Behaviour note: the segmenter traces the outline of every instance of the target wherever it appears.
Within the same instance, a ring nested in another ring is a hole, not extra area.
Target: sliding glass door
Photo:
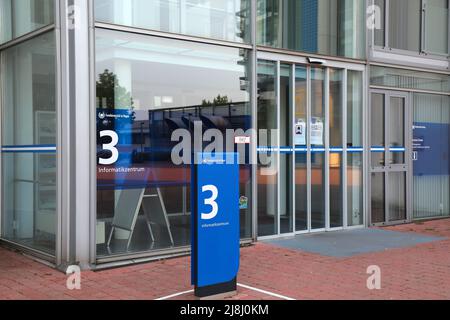
[[[257,177],[258,199],[258,237],[267,237],[304,232],[323,231],[363,225],[364,221],[363,198],[363,132],[362,128],[363,110],[363,67],[356,66],[354,71],[351,65],[327,66],[313,66],[302,60],[294,61],[283,56],[260,53],[258,64],[258,98],[257,102],[258,142],[258,172]]]

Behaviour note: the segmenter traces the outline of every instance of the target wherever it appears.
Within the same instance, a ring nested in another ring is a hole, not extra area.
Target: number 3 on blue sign
[[[109,159],[101,158],[99,160],[100,165],[111,165],[117,162],[117,161],[119,157],[119,152],[117,148],[116,147],[119,141],[119,138],[117,133],[113,131],[107,130],[100,132],[100,136],[101,138],[106,137],[110,137],[111,139],[111,143],[107,144],[103,144],[103,150],[111,151],[112,155]]]
[[[213,219],[217,216],[219,208],[217,203],[216,201],[218,197],[219,193],[217,187],[213,185],[206,185],[202,187],[202,191],[203,193],[207,192],[211,192],[212,194],[211,198],[205,199],[205,205],[207,205],[211,206],[212,210],[210,213],[202,213],[201,216],[202,220],[209,220]]]

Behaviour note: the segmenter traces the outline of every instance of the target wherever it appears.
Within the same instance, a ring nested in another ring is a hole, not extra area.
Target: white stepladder
[[[141,208],[143,208],[148,228],[152,241],[155,242],[155,238],[152,228],[152,222],[159,224],[165,224],[169,235],[172,246],[174,246],[174,242],[169,219],[160,189],[157,187],[148,189],[156,192],[147,194],[145,188],[137,189],[129,189],[121,191],[119,199],[116,206],[115,213],[107,244],[109,250],[111,242],[116,229],[124,230],[129,232],[126,250],[128,251],[133,235],[136,224]]]

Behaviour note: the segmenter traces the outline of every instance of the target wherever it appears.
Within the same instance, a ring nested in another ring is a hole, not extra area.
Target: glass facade
[[[321,68],[311,68],[311,109],[310,132],[310,142],[312,146],[311,155],[311,229],[322,229],[326,227],[326,179],[325,135],[325,127],[327,119],[325,117],[325,92],[326,88],[325,77],[325,70]]]
[[[449,25],[449,0],[427,0],[425,22],[425,47],[426,51],[435,54],[442,54],[444,55],[449,53],[449,38],[448,29],[444,27]]]
[[[420,51],[421,23],[421,0],[396,0],[392,1],[389,1],[388,35],[389,43],[389,47],[399,49],[418,52]]]
[[[327,55],[361,59],[365,58],[365,12],[364,1],[354,0],[339,0],[335,1],[323,0],[257,0],[257,44],[266,46]]]
[[[295,71],[295,122],[294,145],[296,149],[295,152],[295,209],[296,231],[308,231],[308,165],[307,146],[309,137],[306,133],[309,127],[308,124],[307,99],[308,95],[307,72],[307,68],[303,66],[296,66]]]
[[[279,147],[278,140],[278,128],[277,77],[277,62],[259,60],[258,65],[258,131],[266,132],[262,135],[258,134],[258,145],[262,147],[267,147],[271,146],[275,148]],[[258,166],[257,176],[258,186],[258,192],[257,196],[258,202],[258,236],[270,236],[278,233],[277,229],[278,223],[277,217],[278,207],[278,152],[271,152],[258,157]]]
[[[258,148],[260,159],[257,178],[258,200],[258,236],[263,237],[320,230],[325,230],[364,225],[363,153],[363,109],[364,99],[363,72],[355,70],[329,67],[316,67],[300,64],[288,63],[284,60],[273,61],[260,59],[258,63],[258,89],[257,114],[259,135]],[[295,212],[293,227],[290,212]]]
[[[424,54],[440,55],[447,56],[449,52],[449,0],[375,0],[373,3],[381,9],[380,23],[381,27],[374,30],[374,42],[375,46],[401,50]]]
[[[420,94],[418,93],[413,95],[413,106],[414,110],[413,129],[413,184],[414,188],[413,193],[413,216],[417,219],[424,219],[434,217],[448,216],[450,211],[450,166],[449,159],[450,137],[450,97],[430,94]]]
[[[97,255],[101,256],[181,247],[190,245],[191,208],[190,203],[190,163],[174,164],[172,152],[178,143],[174,135],[179,128],[195,134],[196,126],[200,126],[200,134],[207,134],[208,130],[218,130],[225,136],[227,130],[248,130],[251,126],[249,67],[248,52],[242,49],[202,44],[102,30],[96,30],[97,116],[97,133],[98,161],[97,184]],[[240,187],[241,195],[251,204],[251,166],[243,164],[241,168]],[[251,206],[246,206],[241,209],[241,237],[251,238]],[[205,148],[210,144],[200,141]]]
[[[358,226],[364,224],[364,213],[363,206],[364,200],[363,173],[363,152],[361,152],[364,145],[363,140],[363,112],[364,98],[363,73],[355,71],[347,70],[347,174],[347,222],[348,226]]]
[[[366,40],[366,8],[363,0],[94,0],[95,25],[92,40],[86,31],[74,30],[54,18],[55,0],[0,0],[1,206],[1,239],[57,257],[76,240],[68,238],[62,225],[73,227],[69,201],[80,199],[71,193],[65,164],[84,151],[91,162],[92,170],[75,170],[86,182],[91,178],[95,201],[88,200],[94,225],[87,226],[82,235],[93,239],[90,248],[83,247],[86,265],[127,259],[187,252],[191,243],[191,180],[190,153],[197,147],[207,151],[213,141],[224,148],[231,145],[243,154],[239,178],[241,239],[284,236],[299,233],[361,227],[368,223],[395,222],[449,215],[448,142],[450,75],[446,72],[418,71],[398,66],[398,61],[384,61],[388,67],[369,61],[395,54],[365,55],[371,43]],[[421,60],[415,53],[434,59],[433,66],[443,64],[448,53],[449,0],[373,0],[381,9],[381,28],[374,31],[375,49],[404,53],[406,63]],[[92,141],[74,146],[58,145],[58,141],[66,142],[79,132],[65,131],[68,126],[74,130],[86,129]],[[79,120],[89,112],[73,109],[75,119],[67,119],[67,100],[71,108],[82,103],[90,107],[92,122]],[[95,45],[95,56],[71,57],[91,39]],[[237,147],[234,137],[249,136],[250,129],[257,129],[257,137],[251,135],[251,143]],[[307,54],[322,56],[322,65],[305,58]],[[73,210],[77,221],[87,221],[87,214]],[[414,140],[408,130],[412,118]],[[89,70],[88,59],[93,59],[93,70]],[[65,38],[72,31],[77,36]],[[181,132],[190,134],[187,141]],[[96,76],[87,78],[89,71]]]
[[[250,0],[211,0],[207,1],[197,0],[95,0],[96,21],[103,22],[173,33],[244,43],[249,43],[251,34],[250,27]]]
[[[343,227],[344,223],[343,218],[344,189],[343,180],[344,168],[343,159],[343,135],[344,131],[343,127],[344,101],[344,70],[334,69],[330,69],[329,109],[330,119],[330,158],[329,162],[330,172],[330,228],[334,228]]]
[[[57,132],[56,99],[56,50],[54,33],[50,32],[0,52],[2,95],[1,103],[3,107],[2,122],[2,222],[2,238],[51,254],[55,254],[56,237],[57,185],[57,163],[56,150]]]
[[[54,21],[54,0],[0,0],[0,44],[11,40],[48,25],[52,24]]]
[[[378,86],[416,90],[434,91],[438,93],[446,93],[450,92],[450,75],[444,74],[438,74],[412,70],[392,68],[377,66],[371,66],[370,71],[370,84],[373,86]]]

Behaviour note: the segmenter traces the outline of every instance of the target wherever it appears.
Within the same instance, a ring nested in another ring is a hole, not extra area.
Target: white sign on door
[[[324,130],[324,125],[323,120],[319,118],[316,118],[312,120],[311,129],[311,144],[314,145],[323,146],[324,144],[324,134],[323,136]]]
[[[303,119],[298,119],[294,129],[295,135],[294,142],[296,146],[301,145],[299,146],[306,145],[306,121]]]

